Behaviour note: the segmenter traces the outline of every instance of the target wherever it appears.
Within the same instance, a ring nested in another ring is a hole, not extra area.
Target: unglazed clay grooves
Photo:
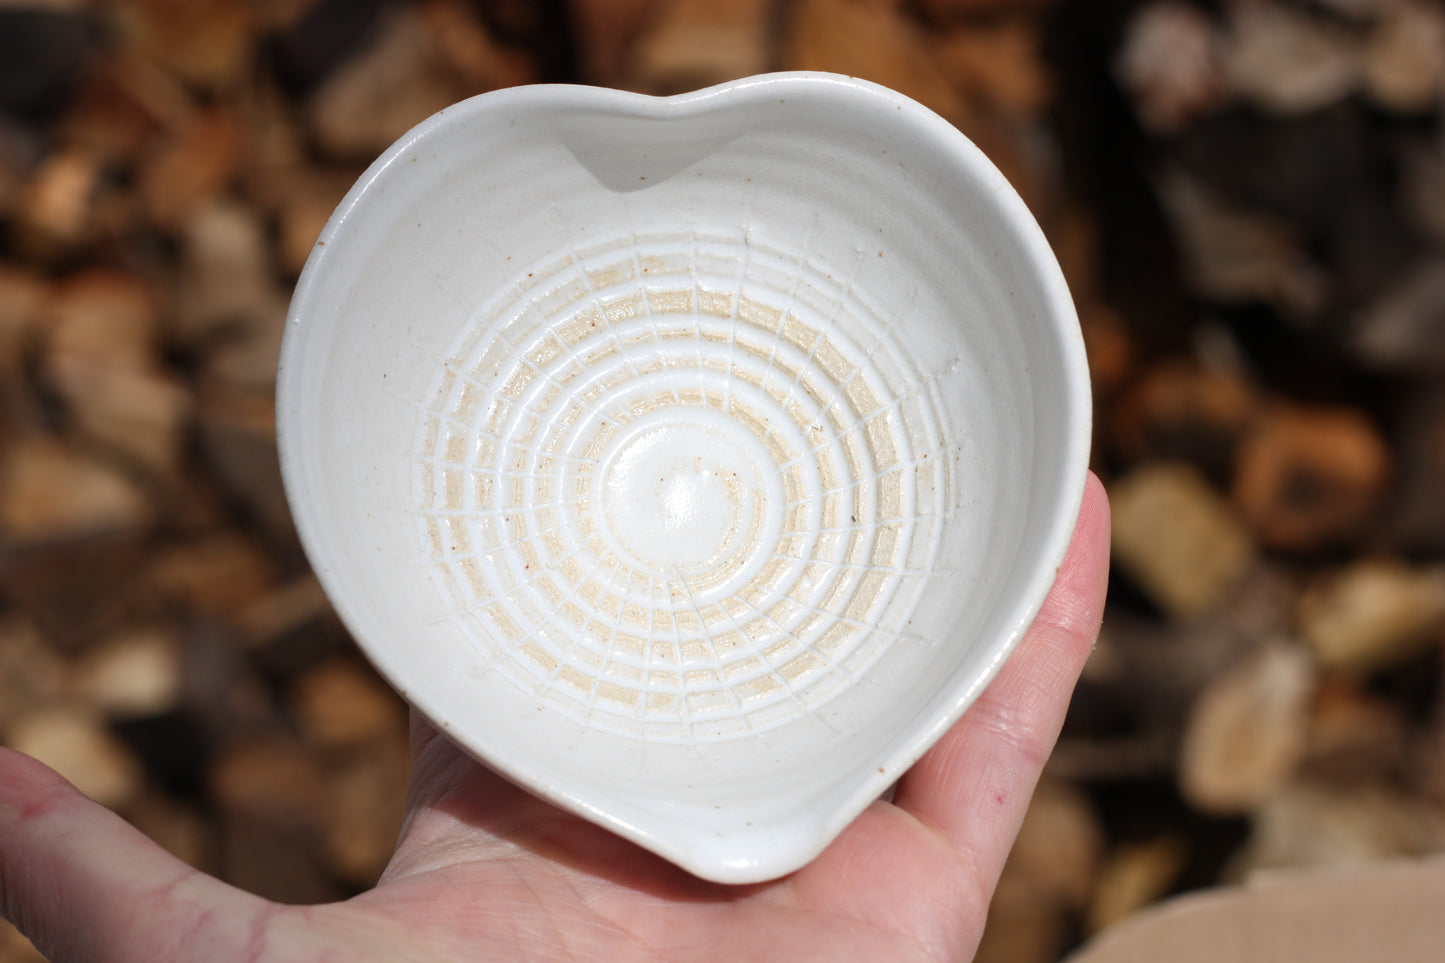
[[[299,531],[320,580],[363,649],[398,690],[451,738],[510,779],[710,879],[739,883],[775,877],[804,865],[957,719],[1001,664],[1040,605],[1065,551],[1085,480],[1089,427],[1088,374],[1068,293],[1038,228],[1002,177],[958,132],[920,106],[876,85],[826,74],[773,74],[665,100],[593,88],[540,86],[489,93],[444,110],[398,141],[356,184],[321,237],[297,288],[283,348],[278,407],[283,470]]]

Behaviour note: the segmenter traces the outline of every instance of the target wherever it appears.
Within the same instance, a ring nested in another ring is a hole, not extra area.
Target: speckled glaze
[[[667,99],[565,85],[518,88],[474,97],[427,120],[380,157],[342,203],[314,249],[293,300],[279,377],[278,424],[287,489],[306,550],[333,603],[369,657],[408,700],[472,754],[524,786],[712,880],[749,883],[803,866],[956,720],[1001,664],[1041,603],[1066,548],[1085,480],[1090,422],[1087,373],[1072,303],[1041,233],[1002,177],[957,130],[912,101],[870,83],[826,74],[774,74]]]

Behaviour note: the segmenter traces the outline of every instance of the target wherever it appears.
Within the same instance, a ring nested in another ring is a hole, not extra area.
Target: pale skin
[[[1091,476],[1071,549],[1040,615],[993,683],[957,724],[901,779],[891,802],[877,801],[810,865],[779,881],[737,888],[703,882],[618,837],[535,799],[467,758],[422,721],[414,724],[412,778],[406,819],[393,860],[376,888],[343,903],[305,907],[280,906],[233,888],[185,865],[36,761],[0,748],[0,910],[55,963],[190,961],[612,961],[773,960],[961,961],[971,958],[983,929],[988,903],[1099,627],[1108,567],[1109,517],[1102,486]]]

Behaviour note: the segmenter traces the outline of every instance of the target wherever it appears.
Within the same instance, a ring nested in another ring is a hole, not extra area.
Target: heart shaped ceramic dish
[[[1085,480],[1091,419],[1086,364],[1069,294],[1041,233],[1002,175],[953,127],[914,102],[867,82],[825,74],[772,74],[668,99],[581,87],[540,86],[492,92],[451,107],[412,130],[369,169],[338,208],[307,263],[292,304],[279,373],[278,426],[288,497],[314,570],[361,647],[402,695],[469,752],[525,787],[715,881],[748,882],[779,876],[806,863],[955,721],[996,671],[1040,606],[1068,544]]]

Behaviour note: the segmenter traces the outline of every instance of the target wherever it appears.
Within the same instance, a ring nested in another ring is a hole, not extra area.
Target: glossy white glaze
[[[386,678],[454,740],[509,777],[711,879],[740,883],[781,875],[805,863],[933,742],[987,683],[1041,603],[1068,542],[1085,478],[1089,436],[1088,374],[1069,296],[1041,233],[1004,179],[959,132],[917,104],[867,82],[824,74],[774,74],[668,99],[555,85],[499,91],[450,107],[403,138],[360,179],[325,230],[297,288],[281,362],[278,419],[287,488],[308,555],[343,619]]]

